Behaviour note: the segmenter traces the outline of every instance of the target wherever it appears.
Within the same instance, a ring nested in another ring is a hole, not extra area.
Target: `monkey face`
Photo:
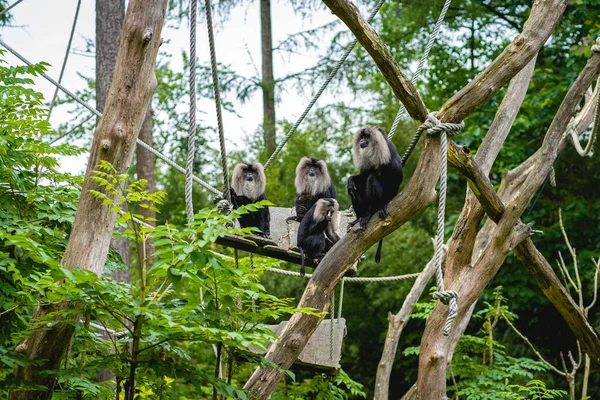
[[[243,172],[245,181],[249,182],[253,182],[256,178],[256,172],[250,165],[247,169],[246,167]]]
[[[364,149],[369,146],[371,138],[371,136],[369,132],[363,132],[360,137],[359,140],[359,145],[361,149]]]

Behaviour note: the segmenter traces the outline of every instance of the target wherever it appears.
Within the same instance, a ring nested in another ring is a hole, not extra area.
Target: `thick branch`
[[[93,270],[97,275],[103,272],[115,220],[115,213],[110,212],[110,206],[102,206],[102,200],[96,199],[89,193],[90,189],[106,192],[90,179],[91,172],[96,170],[101,161],[108,161],[116,168],[119,174],[126,173],[130,163],[135,142],[155,86],[155,67],[160,38],[167,7],[167,0],[131,0],[127,8],[113,82],[106,103],[104,112],[94,136],[85,178],[72,230],[62,263],[65,266]],[[18,347],[34,362],[31,366],[17,368],[16,375],[21,378],[46,387],[48,391],[11,391],[8,399],[51,399],[55,380],[55,375],[38,373],[42,371],[56,370],[73,334],[74,326],[57,320],[49,329],[36,332]],[[33,316],[33,320],[66,307],[75,307],[79,305],[64,304],[39,307]]]
[[[414,305],[419,299],[432,276],[435,270],[435,258],[432,258],[427,264],[421,273],[414,282],[413,286],[405,299],[401,308],[396,315],[389,314],[388,318],[389,324],[381,359],[378,365],[375,386],[374,400],[388,400],[390,377],[400,337],[402,332],[408,321]],[[447,249],[445,245],[444,248],[443,257],[445,258]]]
[[[384,220],[374,217],[368,225],[366,231],[349,233],[329,251],[316,270],[308,284],[298,307],[310,307],[320,311],[328,310],[331,293],[347,269],[372,245],[420,213],[435,200],[435,186],[439,175],[433,171],[439,170],[439,142],[437,138],[430,137],[425,140],[423,151],[413,177],[404,190],[388,205],[389,217]],[[265,357],[284,369],[288,369],[296,359],[322,318],[296,312],[281,334],[279,340],[270,349]],[[244,387],[249,391],[251,399],[265,399],[275,389],[282,375],[270,366],[256,370]]]

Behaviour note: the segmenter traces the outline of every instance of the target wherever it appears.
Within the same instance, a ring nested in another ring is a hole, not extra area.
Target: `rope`
[[[581,144],[579,141],[579,135],[576,127],[572,122],[567,129],[571,136],[572,142],[575,148],[579,155],[583,157],[589,155],[591,152],[599,129],[600,123],[600,88],[596,88],[596,97],[595,114],[593,124],[592,131],[585,149],[581,148]],[[595,42],[597,43],[592,46],[592,51],[596,53],[600,53],[600,39]]]
[[[293,126],[279,144],[276,149],[264,165],[265,171],[282,150],[307,115],[339,70],[358,42],[355,38],[347,47],[341,58],[336,63],[333,69],[327,78],[313,97],[301,115]],[[370,24],[379,11],[385,0],[379,0],[375,7],[367,19],[367,23]]]
[[[412,274],[408,274],[395,276],[381,277],[344,277],[343,280],[349,282],[361,283],[384,282],[390,282],[415,278],[419,276],[419,273],[414,273]],[[283,275],[298,277],[302,277],[308,279],[312,278],[312,274],[306,274],[304,277],[297,272],[285,270],[277,268],[269,268],[269,271]]]
[[[458,310],[457,303],[458,292],[451,290],[445,290],[442,266],[445,223],[445,210],[447,190],[447,135],[453,136],[459,133],[464,127],[464,122],[458,123],[442,123],[435,117],[435,113],[430,113],[425,121],[416,131],[420,134],[426,130],[428,135],[440,134],[440,181],[438,213],[438,225],[436,237],[435,257],[436,273],[436,283],[438,290],[433,295],[434,298],[449,306],[449,313],[445,322],[443,332],[444,337],[448,335]]]
[[[213,27],[211,9],[210,0],[205,0],[207,24],[210,52],[212,76],[216,110],[220,149],[221,162],[223,177],[223,185],[225,188],[225,197],[231,204],[231,196],[229,188],[229,182],[224,133],[222,118],[222,114],[220,96],[215,45],[214,40]]]
[[[333,351],[334,343],[334,330],[335,308],[335,286],[332,291],[331,297],[330,308],[330,360],[334,360],[334,349]]]
[[[61,83],[62,81],[71,47],[77,22],[81,4],[81,0],[79,0],[77,4],[76,10],[68,43],[61,69],[59,76],[58,82]],[[48,113],[47,120],[49,120],[58,94],[58,87],[55,87],[55,89],[52,100],[50,104]]]
[[[78,103],[90,111],[96,116],[101,117],[102,114],[81,99],[45,73],[41,73],[40,75],[62,91]],[[156,150],[139,139],[136,139],[136,143],[152,153],[167,164],[182,174],[186,173],[185,169],[177,164],[168,157]],[[0,45],[5,48],[24,63],[30,66],[34,65],[19,53],[7,44],[0,38]],[[192,180],[205,188],[220,197],[224,194],[223,193],[196,176],[194,176]]]
[[[193,193],[192,183],[193,169],[195,156],[196,122],[196,85],[195,81],[196,75],[196,36],[197,0],[191,0],[190,5],[190,53],[189,76],[189,94],[190,98],[189,107],[189,123],[188,146],[188,150],[186,166],[185,194],[186,212],[189,221],[191,221],[194,213],[193,208],[193,204],[192,191]]]
[[[0,12],[0,17],[4,15],[14,7],[23,1],[24,0],[19,0],[14,3]]]
[[[424,52],[421,57],[415,73],[411,81],[413,85],[418,81],[426,60],[430,52],[437,37],[450,5],[451,0],[446,0],[438,19],[430,36]],[[388,136],[391,139],[394,135],[400,121],[406,110],[402,103],[394,120]],[[415,135],[402,159],[403,166],[410,155],[419,139],[420,136]]]
[[[346,277],[341,279],[340,295],[338,311],[338,317],[336,323],[338,323],[338,325],[342,314],[342,310],[344,291],[344,286]]]

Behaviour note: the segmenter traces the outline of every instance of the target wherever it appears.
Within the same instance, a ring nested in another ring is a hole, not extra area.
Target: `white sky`
[[[11,10],[13,19],[10,27],[3,28],[0,32],[3,40],[31,62],[45,61],[51,64],[46,74],[58,80],[71,28],[77,0],[25,0]],[[251,76],[261,69],[259,11],[258,0],[249,5],[235,9],[224,24],[220,25],[215,33],[218,62],[230,64],[240,75]],[[76,73],[89,77],[95,77],[95,58],[79,54],[85,49],[85,39],[95,40],[95,0],[83,0],[70,55],[62,83],[67,88],[73,91],[84,88],[86,83]],[[309,19],[304,20],[293,12],[289,1],[274,0],[272,6],[274,47],[290,34],[322,25],[337,18],[330,12],[325,10],[314,11]],[[241,117],[224,113],[224,126],[228,149],[237,148],[245,134],[255,131],[262,121],[262,94],[258,92],[250,101],[236,106]],[[181,70],[181,50],[189,51],[189,31],[185,21],[178,30],[164,26],[162,37],[170,41],[162,46],[160,51],[172,54],[171,67],[176,70]],[[295,54],[290,57],[274,54],[274,73],[276,77],[311,66],[317,61],[320,54]],[[310,99],[291,91],[281,94],[281,100],[277,105],[277,119],[296,120]],[[209,60],[208,43],[205,23],[200,20],[197,29],[197,53],[200,64]],[[71,172],[85,172],[86,156],[78,159],[71,158],[63,160],[63,168]],[[52,98],[54,86],[41,77],[36,80],[36,89],[44,94],[48,101]],[[208,114],[202,118],[214,118],[214,103],[201,101],[197,106]],[[56,126],[67,118],[66,111],[58,108],[52,114],[51,123]],[[336,100],[324,94],[316,106]],[[23,64],[7,52],[7,60],[12,65]],[[321,81],[305,92],[310,95],[316,91]],[[329,37],[324,37],[322,41],[325,47],[330,42]]]

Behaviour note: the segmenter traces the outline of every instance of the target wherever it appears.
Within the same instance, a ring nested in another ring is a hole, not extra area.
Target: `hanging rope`
[[[71,47],[77,22],[81,4],[81,0],[79,0],[77,4],[75,15],[73,21],[72,27],[66,50],[61,69],[59,76],[58,83],[61,83],[63,78],[66,67],[67,62]],[[55,86],[55,90],[50,104],[48,113],[47,120],[49,120],[55,104],[57,97],[59,88]]]
[[[414,86],[419,78],[427,58],[437,37],[450,5],[451,0],[446,0],[425,48],[424,52],[421,57],[415,73],[411,81]],[[393,123],[388,136],[391,139],[394,135],[400,121],[406,110],[403,104],[401,104]],[[420,137],[415,134],[409,146],[402,159],[402,164],[404,165],[417,143]]]
[[[447,136],[453,136],[461,132],[464,127],[464,122],[458,123],[442,123],[435,117],[435,113],[430,113],[426,121],[418,128],[417,132],[419,135],[426,130],[428,135],[440,134],[440,183],[438,213],[438,224],[436,238],[435,258],[436,272],[436,284],[439,290],[434,293],[433,297],[439,300],[449,306],[449,313],[446,320],[443,331],[444,336],[448,335],[453,322],[456,317],[457,311],[457,301],[458,293],[453,290],[445,290],[442,266],[443,251],[445,224],[445,209],[447,189]]]
[[[334,330],[335,308],[335,286],[332,291],[331,297],[330,308],[330,360],[334,360]]]
[[[344,291],[344,286],[346,277],[341,279],[340,295],[338,311],[338,317],[336,321],[336,323],[340,324],[339,323],[342,314],[342,310]]]
[[[579,139],[579,133],[575,124],[571,123],[567,129],[571,136],[572,142],[575,148],[579,155],[583,157],[589,155],[591,152],[599,129],[600,123],[600,109],[599,105],[600,101],[600,88],[596,86],[595,95],[595,113],[592,130],[587,144],[584,150],[581,146]],[[596,53],[600,53],[600,38],[592,47],[592,51]]]
[[[358,42],[355,38],[347,47],[341,58],[336,63],[333,69],[325,81],[313,97],[301,115],[293,126],[279,144],[276,149],[264,165],[264,169],[267,169],[282,150],[304,119],[319,98],[337,73]],[[385,0],[379,0],[375,7],[367,19],[367,23],[370,24],[379,11]]]
[[[14,7],[16,6],[24,0],[17,0],[16,2],[11,5],[0,12],[0,17],[4,15]]]
[[[193,170],[196,150],[195,146],[196,134],[196,85],[195,81],[196,75],[196,40],[197,0],[191,0],[190,5],[190,16],[189,20],[190,26],[190,52],[189,75],[189,95],[190,99],[189,106],[189,118],[188,150],[186,166],[185,194],[186,212],[188,220],[191,221],[194,214],[193,207],[193,189],[192,185],[193,179]]]
[[[344,281],[359,283],[389,282],[397,281],[401,280],[412,279],[418,277],[420,273],[415,273],[413,274],[408,274],[395,276],[383,277],[343,277]],[[269,268],[268,271],[284,275],[298,277],[309,279],[312,277],[312,274],[306,274],[303,276],[297,272],[285,270],[277,268]]]
[[[220,149],[221,162],[223,178],[223,185],[225,188],[225,197],[231,204],[231,196],[229,187],[228,168],[227,164],[225,143],[220,96],[216,54],[214,40],[212,17],[210,0],[205,0],[206,13],[211,63],[212,76],[216,110]]]

